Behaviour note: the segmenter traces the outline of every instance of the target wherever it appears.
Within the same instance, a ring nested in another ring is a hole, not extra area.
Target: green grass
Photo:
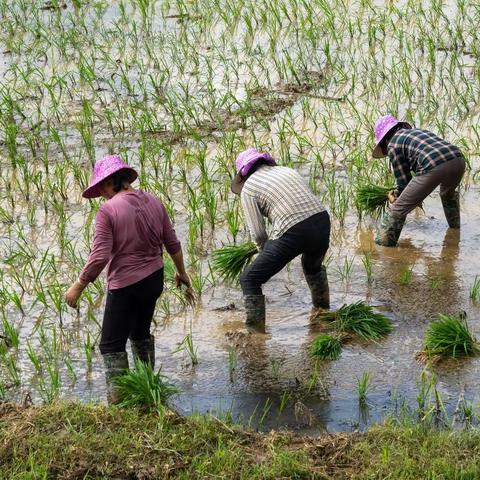
[[[334,321],[333,325],[336,330],[342,332],[347,332],[355,334],[369,340],[378,340],[390,333],[394,329],[391,320],[387,317],[379,313],[374,312],[371,306],[367,305],[362,300],[353,304],[344,304],[341,308],[334,312],[318,312],[315,319]]]
[[[440,314],[437,319],[431,322],[426,330],[424,342],[424,350],[427,355],[437,355],[441,357],[449,357],[456,358],[464,356],[471,356],[476,355],[479,351],[479,346],[465,319],[458,316]]]
[[[342,345],[341,341],[338,337],[330,335],[324,334],[316,337],[312,343],[310,349],[310,354],[314,357],[324,360],[336,360],[340,358],[342,349]]]
[[[240,245],[230,245],[214,251],[212,253],[212,266],[214,271],[220,275],[225,280],[233,282],[233,281],[237,281],[241,273],[251,261],[253,257],[257,252],[257,248],[253,242],[248,242]]]
[[[0,477],[11,480],[30,479],[95,479],[136,478],[146,480],[173,478],[186,480],[208,478],[231,479],[334,479],[457,480],[472,480],[480,477],[480,432],[476,430],[459,431],[426,429],[412,424],[400,426],[392,422],[374,427],[365,433],[342,433],[326,435],[313,439],[288,433],[274,432],[264,434],[252,432],[208,416],[180,417],[172,413],[146,412],[112,407],[59,402],[45,407],[22,408],[6,404],[0,405]]]

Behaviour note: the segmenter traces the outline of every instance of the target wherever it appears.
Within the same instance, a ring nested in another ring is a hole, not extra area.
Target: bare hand
[[[397,192],[396,190],[392,190],[388,192],[388,200],[390,204],[393,204],[397,199]]]
[[[66,303],[68,305],[73,308],[77,308],[77,302],[79,298],[85,287],[84,285],[80,284],[80,282],[76,281],[70,286],[70,287],[65,294],[64,298]]]
[[[176,287],[180,289],[181,285],[185,285],[186,287],[184,294],[186,298],[188,303],[193,306],[195,302],[195,296],[191,283],[189,276],[185,273],[186,274],[181,274],[177,272],[176,271],[175,278]]]

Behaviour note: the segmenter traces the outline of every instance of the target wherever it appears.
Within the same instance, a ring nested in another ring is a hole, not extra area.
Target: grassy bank
[[[396,427],[389,425],[376,427],[366,433],[339,434],[312,439],[281,433],[261,434],[243,430],[210,417],[181,418],[173,414],[162,416],[100,406],[87,406],[76,403],[60,403],[45,407],[22,408],[6,404],[0,406],[0,479],[138,479],[179,478],[271,479],[292,478],[343,479],[475,479],[480,477],[480,435],[478,431],[446,432],[425,431],[419,428]]]

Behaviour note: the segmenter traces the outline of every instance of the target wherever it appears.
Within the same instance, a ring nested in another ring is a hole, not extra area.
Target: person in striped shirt
[[[330,226],[329,215],[319,200],[308,187],[300,175],[293,169],[277,165],[269,154],[250,148],[239,155],[236,161],[237,174],[232,181],[231,188],[234,193],[240,195],[241,203],[247,225],[252,237],[259,249],[259,255],[243,272],[240,278],[240,282],[244,297],[247,326],[257,331],[265,332],[265,298],[262,292],[262,285],[287,265],[291,260],[300,255],[304,274],[312,295],[312,303],[315,308],[329,308],[329,289],[326,271],[323,261],[329,246]],[[265,217],[269,220],[272,232],[269,236],[265,224]]]
[[[396,246],[407,215],[427,197],[436,187],[440,186],[440,195],[446,219],[450,228],[460,229],[460,208],[458,187],[463,177],[465,170],[465,159],[459,148],[434,134],[426,130],[414,128],[408,123],[400,121],[391,115],[386,115],[378,120],[375,126],[376,145],[372,153],[373,158],[381,158],[388,155],[398,187],[389,194],[390,205],[375,240],[377,244],[385,246]]]

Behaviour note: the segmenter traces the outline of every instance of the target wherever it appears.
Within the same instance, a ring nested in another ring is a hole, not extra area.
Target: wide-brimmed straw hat
[[[403,122],[391,115],[386,115],[377,120],[374,129],[375,139],[376,145],[372,152],[372,156],[375,158],[381,158],[385,156],[382,149],[380,145],[382,141],[385,137],[392,129],[398,125],[401,125],[405,128],[411,128],[410,124],[406,122]]]
[[[262,160],[271,165],[276,165],[276,162],[270,154],[266,152],[261,152],[254,148],[249,148],[239,154],[236,160],[236,167],[237,173],[231,183],[231,189],[233,193],[240,194],[244,184],[247,179],[252,168],[258,161]]]
[[[129,166],[117,155],[107,155],[95,163],[93,172],[90,183],[87,189],[85,189],[82,195],[85,198],[93,198],[101,196],[101,193],[99,187],[102,181],[109,177],[111,175],[121,170],[125,170],[129,172],[128,182],[132,183],[138,176],[137,172],[133,168]]]

